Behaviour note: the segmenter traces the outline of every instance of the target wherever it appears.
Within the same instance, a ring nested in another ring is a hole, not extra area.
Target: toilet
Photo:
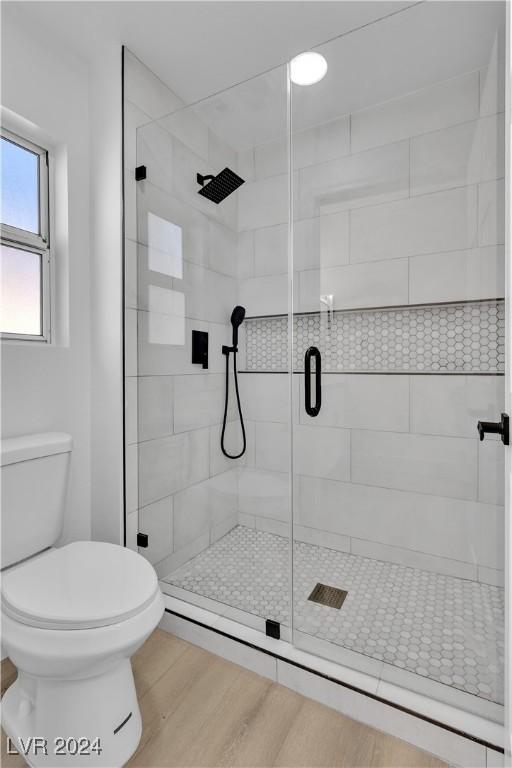
[[[1,585],[2,648],[18,669],[18,677],[2,698],[1,724],[14,746],[30,766],[100,766],[120,768],[136,750],[141,734],[141,722],[130,658],[159,623],[164,607],[155,570],[142,556],[119,545],[81,540],[56,548],[63,527],[68,473],[72,449],[72,437],[63,433],[46,433],[2,440],[0,454],[2,504]]]

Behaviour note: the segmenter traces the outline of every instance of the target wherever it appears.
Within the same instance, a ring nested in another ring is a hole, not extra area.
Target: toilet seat
[[[97,628],[119,623],[141,612],[152,602],[159,591],[157,576],[152,566],[137,553],[117,545],[100,542],[83,541],[69,544],[4,572],[1,593],[3,611],[14,620],[30,626],[45,629],[75,630]]]

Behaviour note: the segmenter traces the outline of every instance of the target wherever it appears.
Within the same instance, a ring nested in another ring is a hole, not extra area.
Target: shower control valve
[[[508,414],[502,413],[500,422],[496,422],[478,421],[477,428],[480,437],[480,441],[484,441],[485,434],[501,434],[501,439],[504,445],[509,445],[509,418]]]

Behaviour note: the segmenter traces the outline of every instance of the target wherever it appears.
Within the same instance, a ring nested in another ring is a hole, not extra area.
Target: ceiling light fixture
[[[324,57],[316,52],[310,51],[299,54],[290,61],[290,77],[293,83],[297,85],[305,86],[317,83],[325,76],[328,66]]]

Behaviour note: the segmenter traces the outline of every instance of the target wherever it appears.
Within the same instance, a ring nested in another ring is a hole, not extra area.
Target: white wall
[[[91,536],[90,502],[90,264],[88,75],[85,65],[69,51],[33,30],[17,23],[15,12],[2,8],[2,106],[32,124],[33,135],[51,143],[58,153],[57,201],[54,234],[57,293],[56,319],[57,340],[49,345],[6,342],[2,344],[2,436],[11,436],[43,431],[67,431],[73,436],[74,443],[68,499],[68,510],[62,542]]]
[[[2,11],[2,106],[33,125],[34,138],[50,144],[56,151],[55,218],[52,236],[55,269],[54,302],[54,341],[49,345],[2,343],[2,435],[8,436],[47,430],[69,431],[74,441],[66,519],[62,542],[91,538],[123,543],[122,424],[122,394],[121,145],[121,46],[115,43],[98,47],[92,66],[77,57],[65,39],[48,26],[32,23],[13,3]]]

